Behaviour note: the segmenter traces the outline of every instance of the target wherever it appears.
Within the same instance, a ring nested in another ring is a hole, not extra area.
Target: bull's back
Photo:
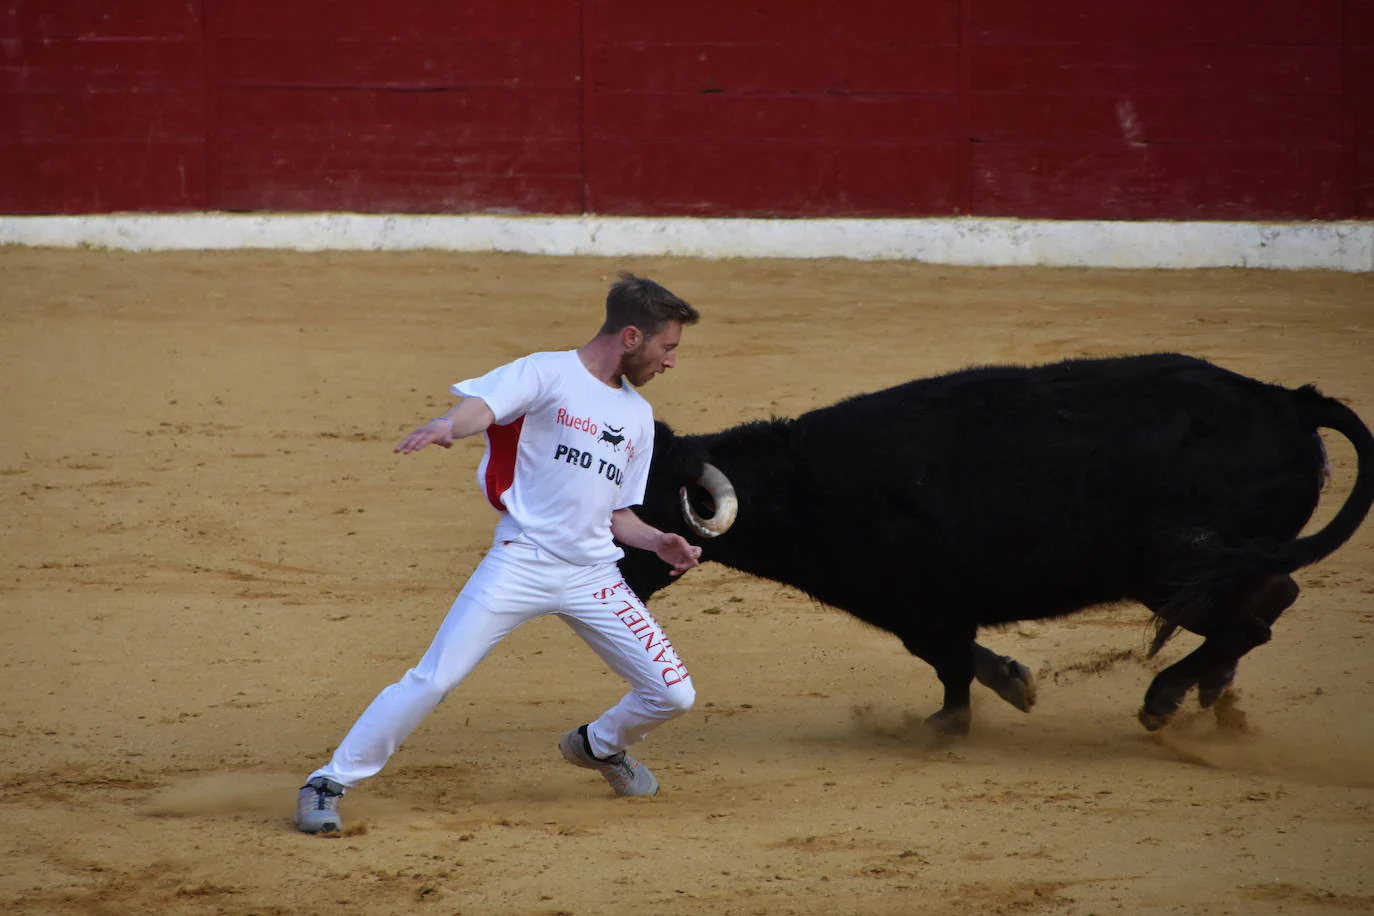
[[[987,367],[916,381],[802,415],[793,432],[807,441],[808,473],[817,492],[840,495],[828,505],[837,527],[866,534],[836,546],[840,562],[873,575],[875,595],[893,586],[892,577],[938,596],[1008,608],[1008,618],[1062,614],[1088,604],[1136,597],[1199,538],[1224,542],[1281,542],[1295,537],[1314,509],[1320,488],[1322,456],[1314,431],[1301,417],[1288,390],[1259,382],[1190,357],[1164,354],[1109,360],[1081,360],[1036,367]]]

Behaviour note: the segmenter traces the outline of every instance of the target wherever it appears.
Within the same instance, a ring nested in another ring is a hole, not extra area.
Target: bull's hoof
[[[1138,719],[1147,730],[1154,731],[1164,726],[1174,716],[1189,688],[1166,687],[1162,688],[1153,685],[1148,691],[1141,709],[1138,714]]]
[[[967,737],[971,724],[971,709],[967,706],[950,709],[943,709],[928,717],[924,723],[927,730],[937,739],[961,738]]]
[[[1006,702],[1023,712],[1030,712],[1036,701],[1037,691],[1033,676],[1029,668],[1008,656],[1001,656],[990,654],[975,660],[975,675],[979,682],[993,690]]]
[[[1163,715],[1152,713],[1142,706],[1138,714],[1138,719],[1145,728],[1150,731],[1156,731],[1168,723],[1173,714],[1172,712]]]
[[[1238,697],[1235,691],[1227,689],[1222,692],[1213,709],[1217,726],[1220,731],[1236,734],[1248,733],[1250,730],[1246,713],[1237,706]]]

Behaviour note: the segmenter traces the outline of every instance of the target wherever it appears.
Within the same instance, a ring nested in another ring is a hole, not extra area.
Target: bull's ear
[[[655,467],[670,469],[675,478],[680,477],[683,472],[682,465],[684,458],[683,440],[679,439],[668,424],[660,420],[655,420],[654,457],[653,462]]]
[[[660,478],[669,480],[672,486],[694,481],[700,476],[705,458],[700,447],[690,438],[678,437],[669,425],[656,419],[653,466]]]

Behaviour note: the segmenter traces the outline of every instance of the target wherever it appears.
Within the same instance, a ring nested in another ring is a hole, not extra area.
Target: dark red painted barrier
[[[727,0],[661,5],[622,0],[588,3],[586,135],[589,208],[597,212],[648,215],[872,216],[906,214],[954,214],[960,211],[958,177],[960,54],[959,3],[786,0],[742,4]]]
[[[1374,2],[1366,0],[1158,0],[1144,5],[1071,0],[1039,5],[1016,0],[711,0],[665,5],[628,0],[393,0],[384,4],[354,0],[0,0],[0,211],[12,213],[215,210],[576,213],[648,215],[876,216],[975,215],[1070,218],[1319,219],[1374,217]]]
[[[555,0],[511,0],[477,3],[401,0],[380,4],[366,0],[227,0],[209,3],[218,107],[209,130],[219,159],[216,209],[355,210],[394,212],[451,212],[490,211],[578,213],[582,208],[580,9],[577,4]]]
[[[81,3],[74,0],[25,0],[0,6],[0,196],[0,212],[98,212],[118,210],[174,210],[203,208],[206,202],[205,165],[203,30],[198,3]]]

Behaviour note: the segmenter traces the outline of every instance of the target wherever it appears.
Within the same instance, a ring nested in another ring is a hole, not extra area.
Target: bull
[[[1374,439],[1353,410],[1309,385],[1292,389],[1255,380],[1187,355],[1161,354],[1063,361],[1049,365],[976,367],[864,394],[796,416],[749,422],[712,434],[680,435],[658,422],[642,518],[702,546],[701,558],[791,586],[897,636],[911,653],[933,667],[943,687],[943,706],[925,721],[939,735],[966,735],[970,726],[970,688],[975,677],[1024,711],[1035,699],[1028,668],[977,643],[978,631],[1020,621],[1059,618],[1090,607],[1133,599],[1154,613],[1153,656],[1180,627],[1203,637],[1201,645],[1151,680],[1138,715],[1148,730],[1163,726],[1195,687],[1202,707],[1211,706],[1233,682],[1240,657],[1270,639],[1272,625],[1299,595],[1292,573],[1331,554],[1358,530],[1374,498]],[[1329,472],[1318,428],[1333,429],[1354,444],[1358,467],[1352,492],[1320,531],[1303,536]],[[621,567],[627,583],[645,600],[671,581],[663,563],[647,552],[627,548]]]

